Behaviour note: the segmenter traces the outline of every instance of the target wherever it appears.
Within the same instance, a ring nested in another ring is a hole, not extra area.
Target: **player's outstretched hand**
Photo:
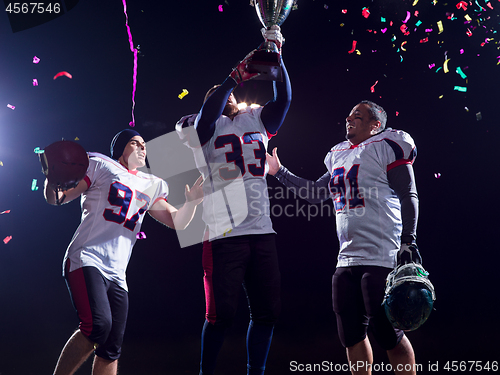
[[[266,153],[266,160],[269,166],[269,170],[268,174],[273,175],[277,173],[281,166],[282,165],[278,157],[277,152],[277,147],[275,147],[272,152],[272,156],[268,153]]]
[[[261,74],[257,72],[250,72],[247,66],[250,59],[256,50],[254,50],[245,56],[245,58],[236,65],[230,75],[236,82],[238,84],[244,81],[246,81],[256,77]]]
[[[185,192],[186,202],[190,202],[196,204],[196,205],[200,204],[203,200],[204,195],[203,190],[203,176],[200,176],[195,182],[191,188],[187,184],[185,187]]]
[[[416,243],[402,243],[400,249],[397,254],[397,266],[405,264],[410,263],[422,264],[422,260]]]
[[[285,39],[281,33],[280,28],[278,25],[274,25],[269,28],[270,29],[262,28],[261,31],[262,35],[266,42],[267,41],[271,41],[275,43],[281,52],[281,48],[285,41]]]

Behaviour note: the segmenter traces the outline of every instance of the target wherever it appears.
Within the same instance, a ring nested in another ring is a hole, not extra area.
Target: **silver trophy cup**
[[[280,52],[276,44],[271,41],[264,41],[253,54],[248,62],[247,67],[249,71],[261,73],[254,79],[261,80],[265,80],[282,81],[281,68],[281,57]],[[265,28],[269,29],[274,25],[281,26],[291,11],[294,0],[254,0],[254,6],[260,21]]]

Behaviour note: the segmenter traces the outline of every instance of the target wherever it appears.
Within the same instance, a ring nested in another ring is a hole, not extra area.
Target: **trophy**
[[[261,74],[254,79],[261,80],[265,80],[282,81],[281,70],[281,56],[277,46],[273,41],[264,41],[253,54],[249,60],[247,66],[248,70],[252,72],[258,72]],[[260,21],[265,28],[270,29],[273,25],[281,26],[291,11],[294,0],[254,0],[254,6]]]

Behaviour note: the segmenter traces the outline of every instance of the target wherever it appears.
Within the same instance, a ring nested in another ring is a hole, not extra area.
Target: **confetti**
[[[33,86],[38,86],[38,83],[37,79],[33,79]]]
[[[370,89],[372,93],[375,92],[375,84],[376,86],[378,82],[378,79],[374,84],[374,85],[372,85]]]
[[[466,87],[458,86],[454,86],[454,90],[462,92],[466,92],[467,90],[467,88]]]
[[[7,237],[3,239],[4,244],[7,244],[12,238],[12,236],[7,236]]]
[[[409,31],[408,30],[407,32],[408,28],[406,24],[402,24],[400,28],[401,32],[405,35],[409,35]]]
[[[435,178],[440,178],[441,176],[441,174],[440,173],[436,173],[434,174]]]
[[[400,48],[402,49],[400,50],[406,51],[403,46],[407,43],[407,41],[403,41],[401,44]]]
[[[424,43],[428,42],[428,37],[425,38],[420,40],[420,43]]]
[[[370,14],[369,9],[366,7],[365,6],[362,10],[362,13],[363,17],[368,18]]]
[[[472,20],[472,18],[467,14],[463,17],[469,22],[473,21]]]
[[[352,47],[353,48],[349,51],[348,52],[349,54],[353,53],[356,49],[356,47],[357,41],[355,40],[353,40]]]
[[[65,76],[71,79],[72,77],[73,76],[69,73],[65,71],[62,71],[58,73],[54,76],[53,80],[54,78],[54,80],[61,76]]]
[[[38,64],[40,61],[40,59],[36,56],[33,57],[33,62],[34,64]]]
[[[342,13],[345,14],[347,13],[347,9],[342,9]]]
[[[443,26],[442,21],[437,21],[437,25],[439,30],[438,34],[441,34],[443,31]]]
[[[219,12],[223,12],[223,5],[222,4],[218,6],[218,8]]]
[[[6,210],[2,212],[0,212],[0,214],[2,214],[10,213],[10,210]]]
[[[467,74],[466,76],[460,67],[457,67],[456,72],[457,73],[464,79],[467,78]]]
[[[324,4],[324,9],[328,9],[328,5]]]
[[[445,73],[449,72],[448,65],[448,61],[449,63],[450,59],[448,59],[444,62],[443,67],[444,73]]]
[[[81,140],[77,137],[76,136],[74,140],[76,141],[78,141]]]
[[[470,29],[467,29],[466,33],[468,37],[469,35],[469,37],[472,36],[472,31],[471,33]]]
[[[415,6],[418,2],[420,0],[415,0],[412,5],[413,6]]]
[[[467,10],[467,2],[463,1],[460,1],[460,2],[456,4],[456,8],[459,9],[463,9],[464,11]]]
[[[34,153],[39,154],[44,153],[44,150],[42,150],[38,147],[37,146],[34,150]]]
[[[183,89],[181,93],[178,95],[179,99],[183,99],[183,97],[187,95],[188,94],[189,94],[188,90],[187,89]]]
[[[482,115],[481,112],[477,112],[479,113],[476,113],[476,120],[479,121],[482,119]]]
[[[396,116],[399,116],[399,112],[397,110],[396,112]]]
[[[228,229],[225,231],[224,230],[223,236],[226,236],[226,234],[230,234],[232,231],[232,229],[230,228]]]
[[[37,181],[37,179],[33,179],[32,184],[31,190],[34,191],[38,190]]]
[[[125,15],[126,19],[126,27],[128,35],[129,41],[130,50],[132,51],[134,55],[133,76],[132,102],[132,120],[129,124],[129,126],[134,127],[135,125],[134,108],[135,110],[135,95],[137,83],[137,62],[138,50],[134,46],[131,32],[130,28],[128,24],[128,18],[126,2],[125,0],[122,0]]]
[[[138,232],[136,236],[137,239],[146,239],[146,236],[144,232]]]
[[[8,104],[7,103],[7,107],[13,110],[15,109],[15,106]]]
[[[0,162],[0,166],[3,166],[3,162],[1,160]]]
[[[408,23],[407,22],[411,16],[411,14],[408,10],[407,13],[407,18],[406,16],[405,20],[401,21],[404,23]]]

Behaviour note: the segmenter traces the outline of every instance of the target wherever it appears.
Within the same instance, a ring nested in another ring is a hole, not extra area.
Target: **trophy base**
[[[247,63],[247,68],[249,72],[257,72],[261,74],[252,79],[256,80],[282,81],[281,61],[281,57],[279,53],[262,50],[256,50]]]

